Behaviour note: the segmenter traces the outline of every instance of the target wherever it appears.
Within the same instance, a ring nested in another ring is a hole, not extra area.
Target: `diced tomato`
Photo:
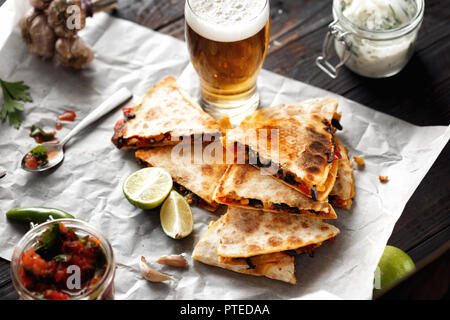
[[[233,200],[226,197],[220,197],[217,199],[221,202],[228,203],[233,203]]]
[[[333,156],[333,160],[338,160],[342,158],[342,155],[338,152],[336,151]]]
[[[336,236],[332,237],[329,239],[330,244],[331,243],[335,243],[334,242],[336,238]]]
[[[114,127],[114,131],[118,131],[119,127],[121,127],[123,124],[124,120],[122,119],[121,119],[117,121]]]
[[[31,249],[25,253],[22,257],[22,262],[24,267],[31,271],[34,275],[38,276],[42,276],[46,274],[48,269],[47,262],[43,259],[36,253],[35,253],[34,249]]]
[[[56,125],[56,130],[61,130],[62,128],[62,124],[59,122],[57,122]]]
[[[54,275],[56,283],[57,282],[62,282],[66,280],[67,276],[67,268],[66,268],[62,266],[58,266],[58,268],[55,273]]]
[[[122,108],[122,111],[125,117],[128,115],[126,114],[129,114],[133,112],[133,108],[129,107],[125,107],[127,108]]]
[[[53,290],[45,290],[44,293],[43,292],[45,298],[51,300],[68,300],[71,298],[66,294]]]
[[[30,154],[28,154],[25,158],[25,163],[27,167],[31,169],[35,169],[38,168],[39,164],[36,158]]]
[[[315,246],[313,245],[309,245],[303,248],[305,251],[306,252],[307,252],[309,256],[312,256],[313,254],[313,250],[314,252]]]
[[[301,191],[307,195],[309,195],[310,194],[310,190],[306,185],[302,183],[298,183],[297,186]]]
[[[70,110],[66,110],[62,115],[58,116],[57,120],[58,119],[60,121],[74,121],[76,117],[76,113],[75,112]]]

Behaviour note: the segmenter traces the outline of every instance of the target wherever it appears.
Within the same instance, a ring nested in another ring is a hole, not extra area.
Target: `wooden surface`
[[[342,70],[337,80],[332,80],[315,66],[314,60],[320,53],[327,26],[332,21],[331,8],[331,1],[305,0],[271,0],[271,41],[264,68],[336,93],[375,109],[420,126],[439,125],[450,125],[450,1],[434,0],[426,0],[425,16],[413,58],[401,73],[391,78],[374,80],[358,76],[346,69]],[[417,264],[424,264],[431,255],[444,250],[450,238],[450,167],[448,163],[450,159],[450,147],[447,145],[408,203],[391,236],[389,243],[407,252]],[[184,0],[120,0],[118,8],[111,13],[115,16],[133,21],[174,37],[184,40]],[[403,297],[412,298],[423,297],[422,287],[432,291],[431,278],[440,280],[439,289],[443,294],[434,295],[433,299],[443,297],[448,290],[449,264],[448,253],[435,260],[447,267],[434,268],[443,275],[427,278],[427,272],[422,272],[422,279],[414,286],[414,290]],[[8,263],[3,260],[0,264],[0,299],[16,299],[9,277]],[[388,298],[401,298],[401,292],[396,296]]]

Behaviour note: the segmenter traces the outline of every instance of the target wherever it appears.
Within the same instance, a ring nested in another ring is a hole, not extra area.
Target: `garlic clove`
[[[151,268],[147,262],[144,256],[141,256],[139,263],[140,270],[144,278],[152,282],[161,282],[169,280],[175,281],[176,280],[167,275],[157,271]]]
[[[176,267],[186,267],[188,266],[188,262],[187,261],[183,256],[179,255],[170,255],[168,256],[163,256],[159,258],[159,259],[155,261],[159,264]]]

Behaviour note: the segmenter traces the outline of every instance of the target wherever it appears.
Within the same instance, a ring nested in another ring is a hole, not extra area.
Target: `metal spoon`
[[[122,88],[111,96],[86,117],[68,133],[66,137],[60,143],[50,143],[48,142],[41,144],[47,148],[48,158],[48,163],[35,169],[32,169],[27,166],[25,162],[26,153],[21,161],[21,166],[24,170],[32,172],[40,172],[45,171],[59,164],[64,158],[64,146],[70,139],[88,126],[102,117],[118,106],[130,99],[132,97],[132,93],[127,88]]]

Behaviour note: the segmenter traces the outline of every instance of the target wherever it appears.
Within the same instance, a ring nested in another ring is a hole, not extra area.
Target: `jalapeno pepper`
[[[9,210],[6,214],[7,218],[13,220],[25,222],[42,223],[48,220],[51,216],[55,219],[69,218],[74,219],[75,217],[68,213],[59,209],[43,207],[27,207],[25,208],[16,208]]]

